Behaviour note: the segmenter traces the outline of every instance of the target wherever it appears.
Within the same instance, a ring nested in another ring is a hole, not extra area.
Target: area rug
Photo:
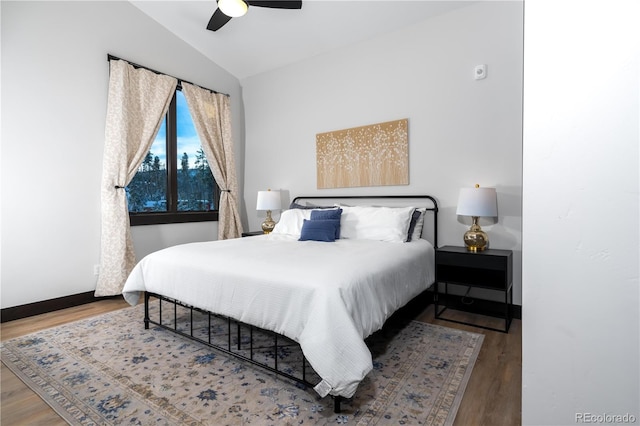
[[[363,381],[352,399],[343,401],[341,413],[335,415],[331,398],[321,398],[311,389],[219,352],[209,347],[157,327],[144,330],[142,306],[120,310],[2,342],[1,361],[54,409],[64,420],[73,425],[113,424],[146,425],[313,425],[336,424],[381,425],[390,424],[425,425],[452,425],[483,340],[482,335],[414,321],[386,328],[367,339],[374,359],[374,369]]]

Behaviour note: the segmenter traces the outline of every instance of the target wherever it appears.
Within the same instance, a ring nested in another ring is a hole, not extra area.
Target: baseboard
[[[68,308],[105,299],[108,299],[121,296],[95,297],[93,291],[83,293],[7,308],[1,309],[0,314],[0,321],[1,323]],[[479,313],[495,312],[501,310],[503,305],[498,302],[488,300],[473,298],[465,298],[466,300],[473,301],[472,305],[462,303],[461,296],[450,295],[446,303],[451,309],[457,309]],[[417,297],[404,308],[399,314],[405,317],[411,317],[433,302],[433,291],[429,289]],[[520,305],[512,305],[512,314],[514,319],[522,319],[522,309]],[[445,296],[441,294],[440,296],[443,301]]]
[[[94,297],[94,291],[61,297],[22,305],[8,308],[1,309],[0,314],[0,322],[3,323],[32,316],[55,311],[115,297],[120,296],[100,297]]]

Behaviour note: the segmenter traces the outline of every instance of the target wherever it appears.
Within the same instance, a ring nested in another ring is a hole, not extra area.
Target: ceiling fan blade
[[[302,0],[284,0],[280,1],[276,0],[269,1],[253,0],[244,0],[251,6],[266,7],[270,8],[289,9],[302,9]]]
[[[232,19],[223,13],[220,9],[216,9],[209,22],[207,26],[207,30],[216,31],[219,29]]]

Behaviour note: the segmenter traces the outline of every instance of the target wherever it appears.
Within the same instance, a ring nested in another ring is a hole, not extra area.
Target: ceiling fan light
[[[247,13],[248,7],[247,3],[242,0],[218,0],[218,8],[226,15],[230,17],[238,17],[242,16]]]

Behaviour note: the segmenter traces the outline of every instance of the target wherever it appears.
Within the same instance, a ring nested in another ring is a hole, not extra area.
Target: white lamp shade
[[[281,209],[281,202],[280,191],[270,191],[259,191],[257,198],[257,210],[277,210]]]
[[[457,215],[481,217],[497,217],[497,196],[495,188],[463,188],[460,190],[456,213]]]
[[[247,3],[242,0],[218,0],[218,8],[226,15],[230,17],[238,17],[242,16],[247,13],[248,7]]]

